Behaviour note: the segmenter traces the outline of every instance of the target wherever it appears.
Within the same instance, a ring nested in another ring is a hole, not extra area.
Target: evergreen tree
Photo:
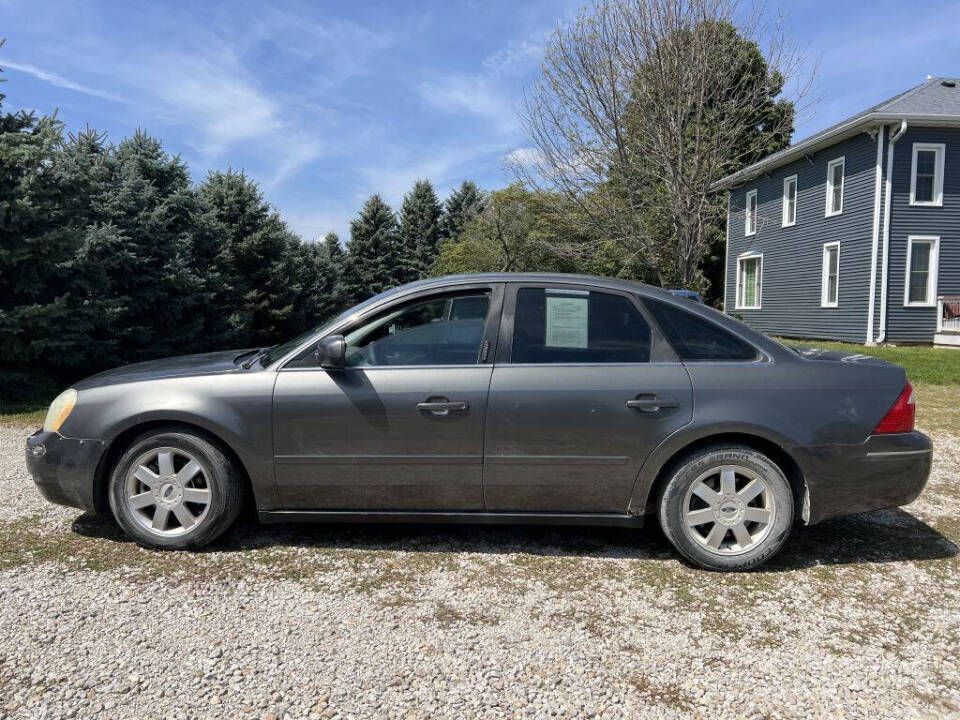
[[[344,284],[344,271],[345,253],[337,233],[330,231],[324,238],[322,247],[329,264],[329,270],[332,275],[331,293],[333,309],[337,312],[348,308],[346,292]]]
[[[202,336],[209,296],[206,280],[196,271],[194,251],[194,220],[204,209],[191,185],[187,168],[179,157],[167,155],[159,141],[140,131],[121,142],[109,157],[110,178],[96,201],[101,221],[109,226],[111,267],[108,274],[112,292],[122,300],[116,328],[110,332],[122,354],[108,359],[112,362],[147,359],[191,352],[197,349],[196,340]],[[108,236],[101,232],[99,241]]]
[[[462,232],[466,224],[480,213],[485,207],[487,200],[486,194],[481,191],[473,181],[464,181],[459,188],[451,192],[444,204],[444,211],[440,221],[440,235],[442,240],[456,240]]]
[[[439,224],[442,211],[432,184],[427,180],[418,180],[411,191],[404,197],[401,212],[399,236],[400,240],[399,253],[400,282],[405,283],[424,277],[435,259],[440,235]]]
[[[349,305],[358,302],[401,283],[398,265],[398,226],[395,214],[379,195],[373,195],[366,201],[357,218],[351,222],[351,237],[344,262],[344,286]]]
[[[300,250],[301,240],[287,229],[277,213],[264,199],[256,184],[243,173],[230,170],[224,172],[211,172],[199,189],[200,195],[212,210],[218,224],[221,243],[218,259],[221,281],[216,293],[216,301],[219,311],[228,315],[231,344],[237,346],[263,346],[280,342],[286,334],[302,332],[315,314],[305,302],[305,287],[314,284],[312,265],[304,271],[298,266],[306,257]]]

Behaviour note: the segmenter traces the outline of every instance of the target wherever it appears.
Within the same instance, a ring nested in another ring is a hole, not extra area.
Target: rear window
[[[755,360],[758,356],[756,349],[713,323],[709,321],[660,301],[644,298],[644,302],[670,343],[682,360],[744,361]]]

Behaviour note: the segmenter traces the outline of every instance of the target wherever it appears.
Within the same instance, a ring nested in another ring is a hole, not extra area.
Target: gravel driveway
[[[726,576],[694,570],[679,561],[657,530],[289,526],[242,525],[208,553],[149,553],[124,540],[108,521],[44,503],[25,472],[21,453],[27,429],[0,426],[0,717],[245,718],[420,717],[877,718],[960,717],[960,409],[960,392],[935,396],[939,408],[925,428],[935,437],[936,459],[932,482],[918,501],[905,509],[866,514],[799,529],[774,563],[758,572]]]

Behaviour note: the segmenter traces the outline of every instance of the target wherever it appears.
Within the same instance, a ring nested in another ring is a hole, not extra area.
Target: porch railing
[[[937,333],[956,333],[960,334],[960,296],[940,296],[937,300]]]

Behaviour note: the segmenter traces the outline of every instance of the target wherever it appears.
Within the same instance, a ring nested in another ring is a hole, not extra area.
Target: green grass
[[[882,346],[872,347],[858,344],[812,340],[798,340],[783,338],[776,338],[785,344],[860,353],[877,357],[902,366],[907,371],[908,377],[914,384],[945,385],[960,385],[960,350],[945,348],[935,348],[928,346]]]

